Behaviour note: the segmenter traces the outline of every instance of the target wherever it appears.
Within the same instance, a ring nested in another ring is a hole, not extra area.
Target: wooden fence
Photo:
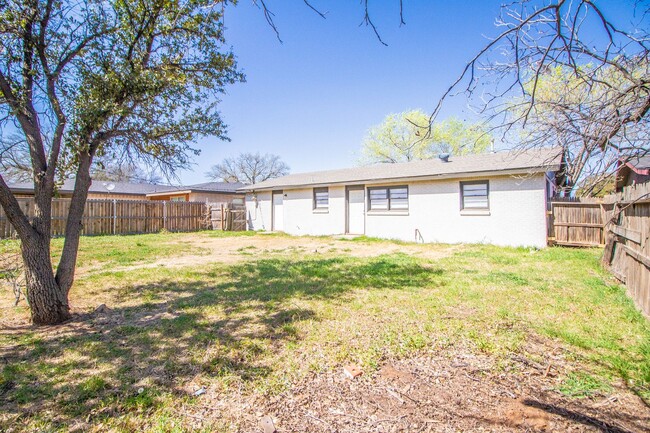
[[[244,205],[237,205],[230,203],[216,203],[210,205],[210,217],[212,228],[213,230],[234,231],[244,231],[247,229],[246,216],[246,210]]]
[[[601,199],[579,198],[554,198],[549,201],[548,208],[548,243],[552,245],[575,246],[604,246],[605,207]]]
[[[91,199],[87,201],[82,222],[84,235],[134,234],[139,233],[155,233],[164,229],[173,232],[185,232],[202,230],[209,228],[206,203],[200,202],[177,202]],[[51,233],[53,237],[64,235],[67,216],[71,199],[54,199],[52,203],[52,226]],[[0,206],[0,238],[9,238],[17,236],[15,231]],[[31,197],[18,199],[21,208],[30,219],[34,217],[34,201]]]
[[[626,285],[628,294],[646,316],[650,318],[650,183],[644,183],[624,188],[623,192],[608,196],[604,199],[605,205],[605,247],[603,255],[603,265],[611,271],[613,275]]]
[[[549,244],[572,246],[604,246],[603,264],[619,280],[626,285],[629,295],[644,314],[650,318],[650,182],[627,187],[620,193],[612,194],[601,199],[577,198],[553,199],[549,202],[548,221]]]

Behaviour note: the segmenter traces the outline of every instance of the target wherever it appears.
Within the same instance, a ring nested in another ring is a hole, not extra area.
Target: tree
[[[96,161],[91,170],[91,176],[93,180],[125,182],[158,184],[163,182],[163,177],[154,169],[147,169],[131,161],[116,162],[110,159]]]
[[[446,98],[459,90],[464,90],[471,99],[476,99],[479,111],[489,118],[493,132],[501,131],[505,139],[514,138],[510,144],[516,148],[542,147],[551,144],[563,144],[566,160],[577,168],[564,176],[565,191],[576,191],[583,179],[592,179],[594,185],[604,184],[597,179],[611,172],[613,156],[628,157],[648,152],[647,124],[650,107],[650,72],[647,62],[650,44],[647,21],[650,11],[650,4],[646,1],[629,2],[627,8],[616,2],[594,2],[590,0],[549,0],[537,1],[517,0],[504,6],[496,26],[503,30],[470,60],[458,78],[443,95],[429,120],[432,125]],[[614,10],[621,21],[630,24],[619,26],[609,18]],[[564,139],[573,140],[571,146],[563,143]],[[559,86],[549,89],[550,84]]]
[[[219,164],[214,165],[206,175],[210,179],[232,183],[239,182],[246,184],[255,184],[269,179],[287,175],[290,169],[288,165],[281,160],[279,156],[268,154],[262,155],[259,152],[255,153],[242,153],[235,157],[226,158]]]
[[[621,112],[632,110],[639,100],[635,98],[618,98],[627,80],[615,68],[607,67],[592,71],[594,83],[587,83],[576,75],[572,70],[558,66],[540,75],[534,84],[532,80],[526,86],[536,85],[536,103],[527,115],[526,127],[515,131],[512,141],[531,147],[540,147],[551,144],[561,147],[564,152],[563,194],[598,195],[611,185],[620,159],[628,160],[650,152],[649,119],[645,117],[623,126],[620,131],[608,138],[607,145],[603,145],[602,137],[603,131],[611,131],[611,119],[617,118]],[[509,108],[509,118],[517,119],[530,107],[526,98],[515,98]],[[634,75],[646,74],[649,62],[645,59],[635,65],[627,65]],[[590,65],[579,68],[583,70],[592,69]]]
[[[23,212],[0,173],[0,203],[20,238],[32,321],[36,324],[56,324],[70,318],[68,294],[73,283],[84,208],[91,182],[90,171],[96,157],[125,152],[169,172],[189,164],[189,155],[197,152],[190,146],[199,136],[210,135],[225,139],[225,128],[216,109],[218,97],[226,85],[242,80],[232,54],[224,45],[222,5],[208,0],[79,0],[3,0],[0,14],[0,127],[14,128],[21,137],[30,156],[35,195],[34,217],[31,221]],[[51,200],[61,173],[73,173],[75,184],[66,224],[65,239],[58,265],[54,273],[50,255]]]
[[[2,170],[2,176],[7,180],[14,182],[29,182],[33,178],[32,167],[28,150],[26,149],[24,140],[18,136],[13,135],[8,138],[0,138],[0,167]]]
[[[361,151],[361,163],[376,163],[380,162],[393,163],[433,158],[440,153],[450,153],[456,155],[461,155],[483,152],[488,149],[492,141],[491,136],[478,124],[467,124],[455,118],[451,118],[429,126],[429,116],[419,109],[395,114],[388,115],[382,123],[371,128],[364,140]]]

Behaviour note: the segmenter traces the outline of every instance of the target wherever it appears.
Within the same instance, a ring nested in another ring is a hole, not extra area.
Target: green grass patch
[[[94,307],[100,294],[112,312],[84,318],[84,323],[61,333],[22,332],[0,333],[0,346],[7,347],[0,377],[0,397],[14,413],[27,412],[30,407],[43,406],[49,410],[22,417],[24,430],[61,430],[80,417],[109,430],[182,431],[182,419],[177,418],[176,407],[202,404],[185,391],[199,384],[222,393],[247,392],[276,395],[308,373],[338,369],[343,363],[358,363],[370,374],[388,359],[459,347],[494,358],[499,366],[507,363],[510,354],[522,352],[533,339],[563,350],[572,367],[556,390],[575,398],[610,392],[613,382],[622,380],[641,397],[650,400],[650,326],[618,285],[599,267],[599,250],[555,248],[536,250],[476,245],[450,247],[450,255],[434,261],[405,253],[353,258],[355,242],[367,242],[381,249],[383,240],[355,239],[342,250],[312,253],[300,248],[261,252],[253,237],[283,236],[210,232],[188,235],[174,234],[83,238],[79,261],[102,271],[79,275],[70,297],[75,305]],[[258,256],[231,263],[212,263],[181,267],[142,267],[113,271],[112,266],[152,261],[158,257],[197,253],[201,246],[188,241],[218,236],[245,236],[238,254],[254,252]],[[55,419],[45,413],[58,413]]]

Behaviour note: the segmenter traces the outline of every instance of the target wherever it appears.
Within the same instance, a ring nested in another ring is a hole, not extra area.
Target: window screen
[[[314,209],[328,209],[329,205],[329,191],[327,187],[323,188],[314,188]]]
[[[461,182],[461,203],[462,209],[489,209],[489,186],[488,181],[477,181],[475,182]]]
[[[398,186],[396,187],[369,188],[369,210],[408,210],[408,186]]]

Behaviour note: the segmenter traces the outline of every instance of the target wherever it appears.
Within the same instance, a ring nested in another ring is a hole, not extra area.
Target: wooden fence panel
[[[610,269],[613,274],[626,285],[628,294],[639,308],[646,316],[650,317],[650,183],[646,183],[627,187],[620,193],[614,194],[604,198],[607,204],[605,234],[606,243],[603,258],[603,264]]]
[[[573,246],[604,246],[603,263],[615,277],[625,284],[629,295],[644,314],[650,318],[650,182],[624,188],[622,192],[610,195],[601,199],[576,198],[564,199],[552,199],[549,204],[548,221],[549,244]]]
[[[171,231],[196,231],[210,228],[206,218],[208,209],[207,204],[202,202],[175,202],[92,199],[87,200],[82,220],[83,228],[82,235],[95,235],[155,233],[165,229]],[[56,237],[64,235],[67,217],[71,199],[52,199],[52,221],[51,236]],[[16,233],[0,206],[0,238],[8,238],[15,237]],[[34,217],[34,200],[30,198],[19,198],[18,203],[30,220]]]
[[[554,198],[549,202],[548,223],[549,244],[572,246],[602,246],[604,242],[603,228],[605,219],[605,213],[601,201],[594,199],[564,199]]]
[[[210,222],[213,230],[234,231],[246,231],[247,227],[246,220],[246,212],[245,205],[238,205],[231,203],[214,203],[210,205]]]

